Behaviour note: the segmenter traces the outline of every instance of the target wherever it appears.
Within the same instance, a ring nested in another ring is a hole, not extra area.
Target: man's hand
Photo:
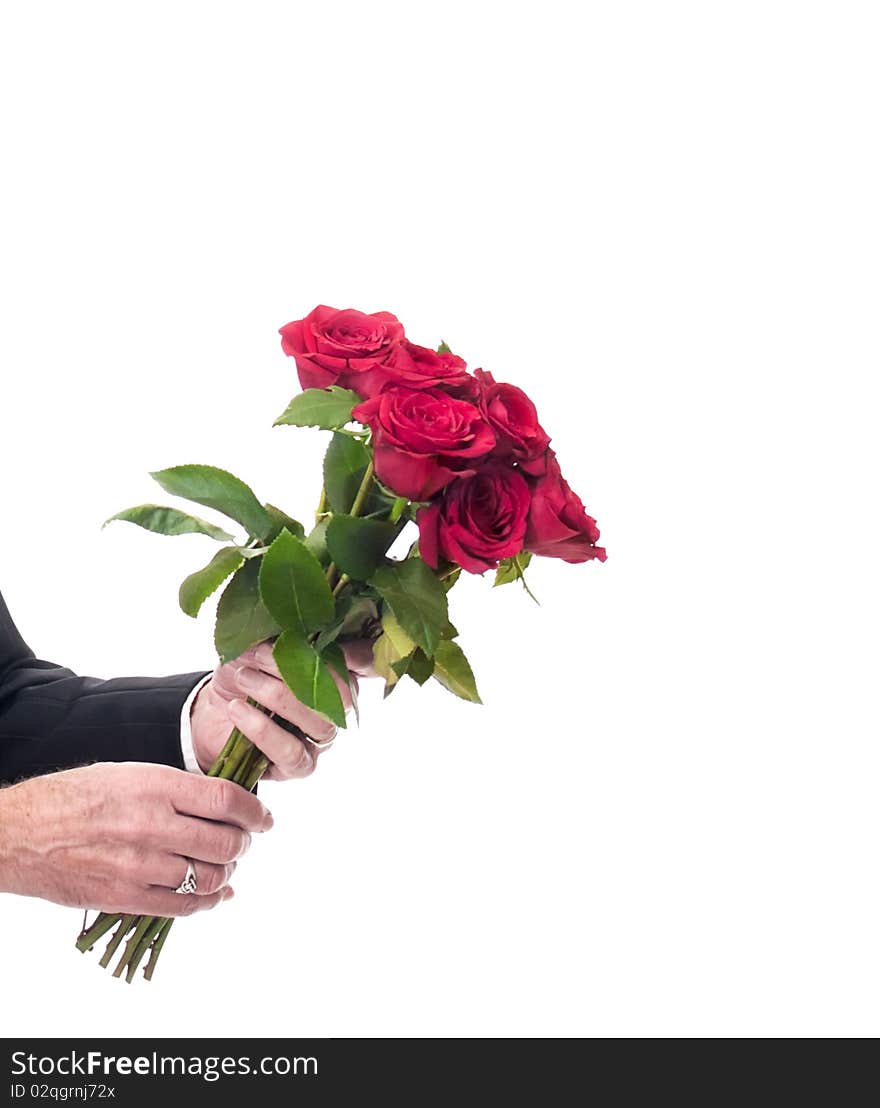
[[[232,726],[237,726],[266,756],[272,764],[265,777],[277,780],[308,776],[314,769],[320,749],[307,739],[322,744],[331,742],[337,730],[333,724],[298,701],[282,680],[268,643],[264,643],[217,669],[209,682],[197,695],[191,714],[191,725],[195,755],[203,771],[207,771],[225,744]],[[369,641],[343,643],[346,661],[357,689],[357,676],[372,676],[372,649]],[[248,697],[297,728],[307,737],[306,742],[293,735],[257,708],[247,703]],[[351,707],[351,691],[334,673],[346,711]]]
[[[100,764],[38,777],[0,791],[0,891],[40,897],[62,904],[116,913],[179,916],[214,907],[233,894],[228,884],[238,858],[248,849],[251,833],[270,829],[272,815],[256,797],[230,782],[191,774],[168,767],[138,763]],[[194,862],[199,892],[183,895],[173,892],[184,879],[188,857]]]

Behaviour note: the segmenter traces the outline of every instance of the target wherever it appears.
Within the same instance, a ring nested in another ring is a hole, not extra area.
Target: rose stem
[[[99,963],[101,967],[107,968],[112,958],[123,939],[129,931],[136,917],[131,915],[122,916],[122,920]]]
[[[164,922],[164,917],[153,917],[142,938],[135,950],[128,964],[126,976],[127,983],[131,983],[140,964],[153,942],[156,935]]]
[[[121,914],[112,914],[100,913],[96,920],[89,929],[83,931],[77,939],[76,946],[82,953],[90,950],[94,943],[113,927],[115,923],[122,918]]]
[[[342,574],[332,591],[334,597],[338,595],[351,578],[346,574]]]
[[[154,918],[150,916],[140,916],[137,925],[131,938],[129,939],[124,952],[113,972],[113,977],[120,977],[128,962]]]
[[[167,917],[163,922],[161,927],[157,933],[152,945],[149,958],[144,970],[144,976],[147,981],[151,980],[154,972],[155,966],[162,948],[173,923],[173,919]]]
[[[372,483],[374,472],[374,464],[372,458],[367,467],[351,508],[349,515],[353,517],[358,517],[367,498]],[[326,572],[328,582],[333,588],[336,571],[335,563],[331,562]]]
[[[327,498],[326,487],[322,485],[322,487],[319,502],[315,514],[316,522],[320,521],[320,519],[325,512],[327,503]]]

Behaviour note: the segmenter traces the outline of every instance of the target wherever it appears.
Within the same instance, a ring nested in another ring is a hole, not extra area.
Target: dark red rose
[[[595,545],[601,536],[595,520],[587,514],[581,501],[562,476],[554,451],[547,450],[545,474],[532,482],[532,498],[525,539],[524,548],[536,555],[561,558],[569,563],[579,563],[594,559],[606,561],[606,550]]]
[[[514,469],[501,463],[491,463],[482,467],[473,476],[457,479],[447,486],[437,501],[416,513],[420,536],[419,550],[423,560],[436,569],[441,557],[472,573],[480,573],[497,567],[500,560],[515,555],[522,550],[531,496],[527,481]]]
[[[389,385],[382,393],[354,408],[353,418],[371,427],[373,434],[374,462],[377,478],[399,495],[414,500],[427,500],[458,475],[474,473],[474,463],[488,454],[494,445],[494,435],[476,407],[435,388],[419,390]]]
[[[465,361],[452,353],[438,353],[431,349],[405,340],[390,352],[386,360],[365,373],[359,378],[360,394],[366,398],[377,394],[386,385],[401,385],[413,388],[442,387],[454,392],[474,380],[467,372]]]
[[[324,388],[334,385],[350,388],[362,395],[359,383],[362,376],[386,360],[404,339],[404,327],[393,314],[386,312],[368,314],[352,309],[338,310],[320,304],[304,319],[286,324],[280,331],[283,351],[295,359],[302,388]]]
[[[479,404],[484,415],[496,435],[497,444],[494,453],[497,457],[515,460],[526,473],[537,476],[544,472],[544,456],[551,440],[539,423],[535,406],[525,392],[513,385],[495,382],[492,374],[478,368],[475,372],[480,388]]]

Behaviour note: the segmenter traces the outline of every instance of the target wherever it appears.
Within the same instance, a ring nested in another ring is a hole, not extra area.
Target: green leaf
[[[457,643],[444,639],[437,647],[434,657],[435,666],[433,676],[446,688],[457,696],[470,702],[481,703],[474,676],[467,658]]]
[[[144,504],[124,510],[105,521],[104,528],[112,521],[127,521],[155,533],[170,536],[192,533],[204,534],[218,541],[232,541],[233,536],[220,528],[206,521],[175,508],[149,504]]]
[[[511,582],[518,579],[526,592],[533,601],[540,606],[539,602],[530,589],[525,578],[524,571],[531,561],[533,555],[529,552],[523,551],[518,554],[502,561],[497,570],[493,587],[497,587]]]
[[[312,426],[328,430],[332,430],[340,428],[350,421],[353,407],[360,403],[360,397],[352,391],[335,386],[325,389],[312,388],[306,390],[294,398],[282,415],[277,418],[274,425]]]
[[[338,688],[327,666],[307,640],[298,630],[291,628],[283,631],[273,647],[273,655],[283,679],[300,702],[320,713],[341,728],[346,726],[344,708]]]
[[[262,559],[260,574],[260,594],[265,607],[284,630],[293,629],[305,637],[332,621],[335,613],[335,604],[323,570],[303,541],[283,529]]]
[[[522,552],[514,556],[501,561],[497,570],[493,587],[497,587],[523,578],[523,572],[530,562],[532,557],[530,552]]]
[[[304,541],[307,548],[312,553],[322,566],[328,566],[331,560],[326,545],[326,534],[329,522],[329,517],[320,520],[309,534]]]
[[[200,465],[184,465],[155,472],[150,475],[170,494],[191,500],[220,512],[244,526],[251,537],[265,539],[271,530],[271,519],[248,485],[227,471],[215,467]]]
[[[185,578],[179,589],[179,603],[182,610],[188,615],[195,618],[205,600],[233,573],[241,566],[244,560],[240,551],[235,547],[225,547],[217,552],[206,566]]]
[[[450,591],[460,577],[462,571],[461,567],[456,567],[455,569],[446,573],[440,579],[443,586],[446,592]]]
[[[328,503],[335,513],[346,513],[350,510],[370,460],[370,452],[362,442],[347,435],[334,433],[325,455],[323,470]]]
[[[329,523],[326,535],[327,548],[332,559],[340,570],[354,580],[367,581],[382,562],[386,552],[396,538],[397,528],[389,522],[335,514]]]
[[[370,596],[348,594],[343,598],[345,603],[337,608],[337,615],[344,615],[341,633],[348,636],[362,637],[366,625],[374,623],[379,619],[378,609],[375,601]]]
[[[315,646],[320,654],[327,645],[344,636],[362,638],[367,632],[368,625],[373,624],[378,620],[378,611],[375,601],[366,596],[345,592],[336,598],[336,612],[334,621],[320,633],[315,642]]]
[[[255,560],[246,562],[234,575],[221,596],[217,611],[214,640],[216,649],[221,662],[226,663],[238,657],[250,648],[279,634],[281,629],[268,612],[262,602],[259,593],[260,562]]]
[[[305,532],[302,524],[274,505],[266,503],[264,507],[271,521],[271,529],[265,540],[268,543],[274,540],[283,528],[287,529],[291,534],[300,539],[304,538]]]
[[[357,683],[348,668],[343,650],[337,643],[333,642],[328,645],[322,650],[315,645],[322,659],[325,663],[348,687],[356,720],[360,724]]]
[[[451,354],[452,352],[451,347],[444,341],[446,340],[441,340],[436,352],[439,354]]]
[[[377,674],[385,679],[385,697],[389,695],[400,678],[393,665],[415,652],[416,645],[399,624],[390,609],[386,608],[382,616],[382,624],[383,632],[373,644],[373,664]]]
[[[402,628],[427,655],[432,656],[448,624],[448,609],[446,592],[434,573],[420,558],[410,558],[401,562],[388,562],[377,570],[370,580],[396,618]]]
[[[398,677],[409,676],[421,687],[432,676],[435,666],[435,660],[426,656],[420,648],[416,648],[411,654],[404,658],[392,663],[392,668]]]

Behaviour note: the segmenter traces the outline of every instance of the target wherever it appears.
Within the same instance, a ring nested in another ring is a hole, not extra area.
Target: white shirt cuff
[[[187,771],[203,775],[203,771],[199,765],[194,749],[191,726],[191,710],[196,697],[201,689],[211,680],[212,675],[209,674],[193,687],[182,708],[180,730],[181,747],[184,765]]]

